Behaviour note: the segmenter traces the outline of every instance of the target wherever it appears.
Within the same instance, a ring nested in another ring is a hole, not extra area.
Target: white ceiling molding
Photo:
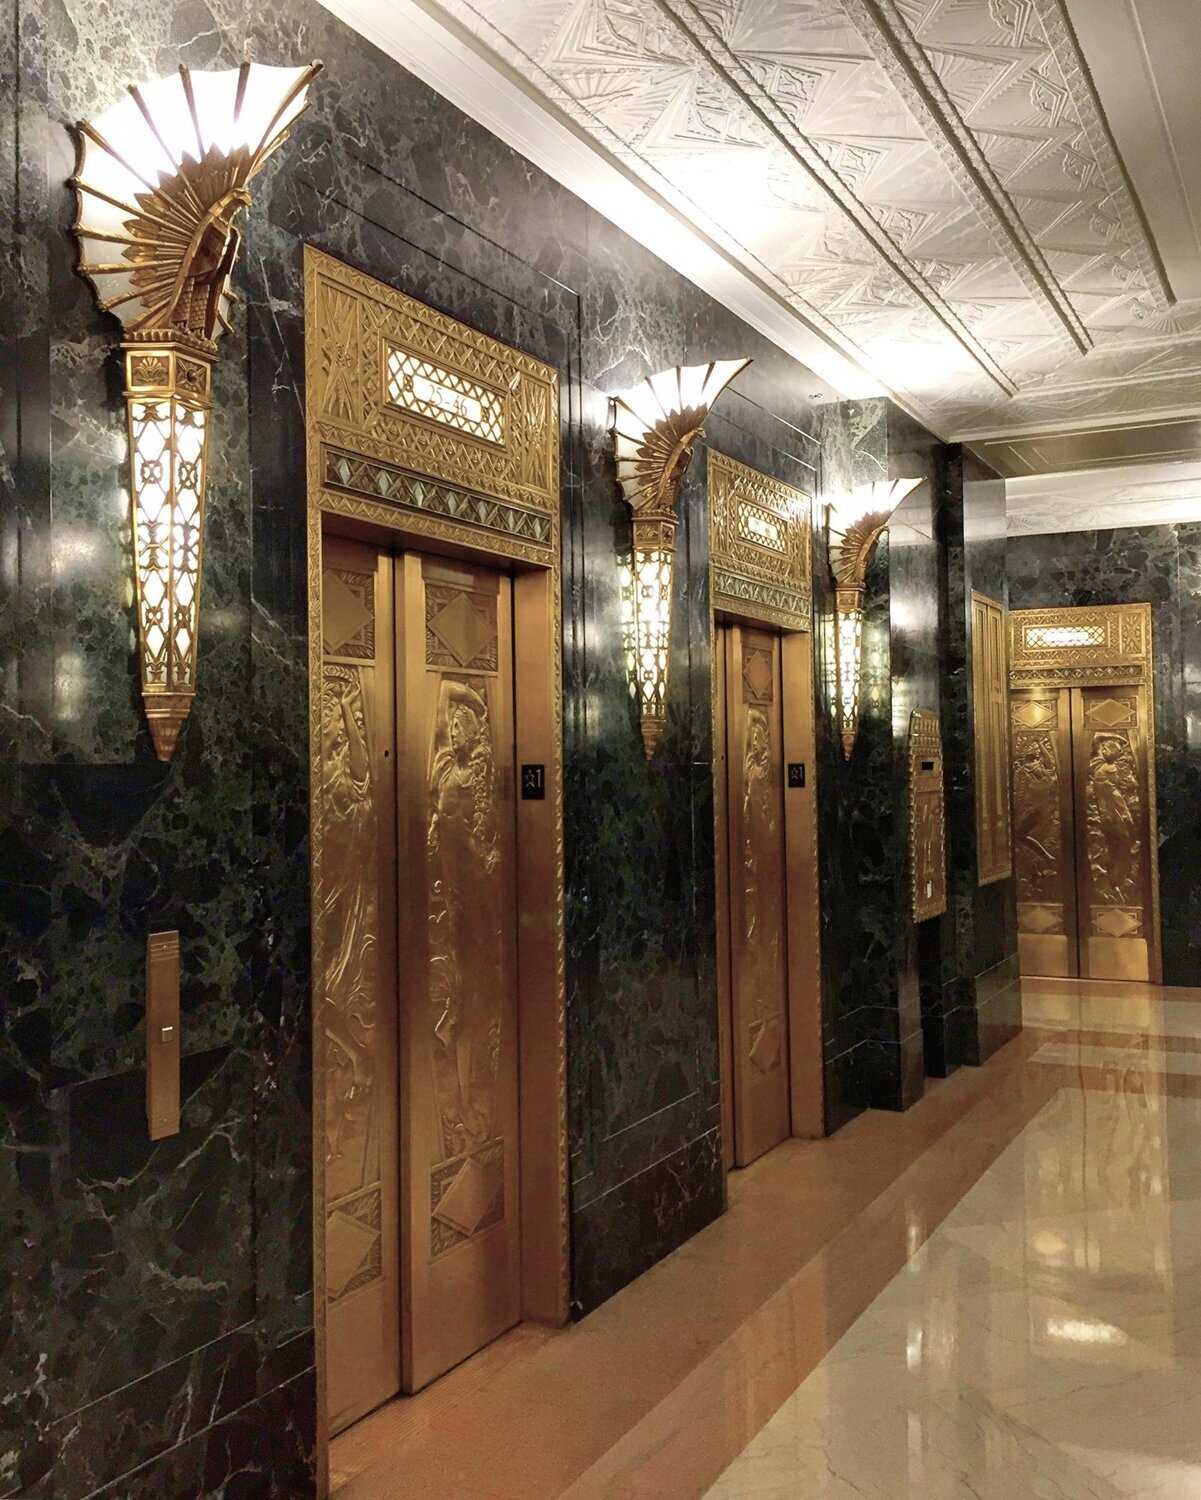
[[[1196,6],[1189,0],[1067,0],[1070,17],[1089,70],[1105,102],[1107,121],[1137,191],[1172,287],[1179,298],[1201,298],[1201,181],[1194,165],[1201,160],[1201,115],[1196,106]]]
[[[1105,469],[1006,479],[1007,530],[1010,535],[1052,534],[1065,531],[1105,530],[1133,526],[1146,526],[1201,521],[1201,462],[1133,465]]]
[[[1162,310],[1176,301],[1150,230],[1107,122],[1102,106],[1063,0],[1034,0],[1036,11],[1089,140],[1108,192],[1123,222],[1127,239],[1138,259],[1148,291]]]
[[[814,371],[836,396],[890,393],[942,437],[958,440],[1113,426],[1201,411],[1201,300],[1173,304],[1171,287],[1062,0],[842,0],[842,4],[770,4],[749,0],[323,0],[329,9]],[[1201,47],[1201,5],[1195,0],[1156,0],[1173,8]]]
[[[1093,339],[1066,294],[1055,280],[1042,252],[1021,219],[977,142],[963,123],[927,57],[914,38],[894,0],[843,0],[843,5],[911,111],[917,117],[955,180],[990,227],[1001,253],[1007,254],[1032,297],[1038,301],[1077,353],[1083,354],[1093,347]],[[1017,388],[1009,382],[1010,395]]]
[[[891,394],[883,383],[835,345],[830,337],[799,318],[796,310],[606,151],[554,110],[439,7],[422,5],[421,0],[320,0],[324,6],[408,70],[584,201],[808,368],[829,387],[829,395],[847,400]]]

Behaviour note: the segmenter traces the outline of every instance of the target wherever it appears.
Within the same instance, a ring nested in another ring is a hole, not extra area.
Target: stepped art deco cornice
[[[1063,0],[847,0],[842,5],[789,7],[679,0],[422,0],[325,0],[400,57],[408,35],[422,34],[411,62],[437,86],[445,86],[451,53],[505,81],[515,141],[529,149],[532,111],[541,106],[556,141],[539,160],[569,186],[590,198],[583,143],[591,145],[597,172],[624,173],[661,215],[665,208],[744,274],[748,301],[767,311],[755,324],[789,349],[788,325],[826,340],[945,438],[1174,415],[1201,408],[1201,300],[1178,304],[1101,107]],[[608,193],[604,209],[637,236],[639,214]],[[505,111],[490,99],[487,124],[506,135]]]

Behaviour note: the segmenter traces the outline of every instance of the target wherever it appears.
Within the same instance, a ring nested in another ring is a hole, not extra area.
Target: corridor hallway
[[[1163,1496],[1178,1500],[1201,1493],[1201,990],[1025,980],[1025,1032],[980,1069],[960,1069],[906,1114],[868,1112],[825,1142],[789,1141],[730,1180],[730,1212],[580,1323],[559,1334],[522,1327],[424,1392],[381,1409],[333,1442],[330,1487],[339,1500],[391,1500],[411,1496],[480,1500],[624,1497],[809,1500]]]

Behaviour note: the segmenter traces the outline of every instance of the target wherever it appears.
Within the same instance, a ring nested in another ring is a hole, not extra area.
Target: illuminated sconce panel
[[[638,701],[645,755],[652,756],[665,728],[670,639],[670,615],[678,494],[708,412],[724,389],[751,361],[732,360],[665,370],[613,398],[613,432],[618,482],[633,515],[632,554],[621,573],[623,632],[632,693]]]
[[[921,481],[917,478],[860,485],[829,503],[827,543],[829,559],[835,582],[834,677],[836,712],[844,758],[850,760],[858,730],[862,676],[863,630],[863,606],[866,572],[879,537],[887,527],[896,508]]]
[[[91,282],[101,308],[121,321],[131,473],[132,531],[143,696],[157,756],[170,761],[194,696],[212,370],[219,335],[230,327],[230,275],[241,239],[234,220],[250,200],[248,183],[282,141],[306,102],[308,88],[321,64],[282,69],[245,63],[239,69],[197,74],[188,70],[135,87],[96,120],[78,125],[76,234],[80,249],[79,271]]]

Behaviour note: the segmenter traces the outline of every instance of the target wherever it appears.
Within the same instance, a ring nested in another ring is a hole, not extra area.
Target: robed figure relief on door
[[[1092,933],[1108,939],[1145,938],[1146,851],[1144,839],[1145,819],[1137,744],[1138,706],[1133,693],[1121,694],[1088,693],[1082,706],[1084,727],[1082,759],[1086,756],[1084,806],[1089,922]]]
[[[365,707],[358,670],[330,663],[326,668],[323,710],[326,746],[325,840],[329,857],[321,892],[321,911],[335,939],[328,953],[323,1014],[327,1046],[326,1150],[328,1198],[342,1201],[331,1221],[330,1296],[334,1300],[379,1274],[378,1237],[380,1203],[378,1189],[367,1191],[359,1201],[349,1201],[348,1195],[368,1187],[378,1178],[378,1140],[373,1119],[375,1084],[374,1030],[376,1021],[378,905],[369,854],[375,837],[373,792]],[[332,1275],[335,1264],[350,1273],[343,1279]],[[360,1244],[368,1251],[360,1262],[356,1250]],[[349,1230],[348,1220],[371,1235]]]
[[[496,964],[502,945],[501,853],[494,750],[486,681],[442,677],[433,729],[428,794],[429,961],[435,1097],[440,1118],[441,1150],[432,1165],[432,1249],[435,1257],[504,1218],[504,1140],[497,1132],[495,1105],[502,1022]]]
[[[399,1382],[397,1204],[394,1138],[396,1094],[394,927],[390,897],[392,861],[388,852],[393,803],[390,771],[392,670],[390,564],[372,549],[349,540],[331,539],[324,558],[322,592],[321,752],[317,836],[324,852],[315,889],[315,920],[323,936],[317,1018],[324,1042],[325,1288],[327,1314],[339,1337],[339,1353],[329,1370],[330,1421],[339,1428],[395,1390]]]
[[[765,708],[751,703],[752,688],[748,681],[748,703],[744,723],[742,879],[744,888],[744,950],[748,959],[745,981],[750,1013],[745,1017],[747,1054],[753,1067],[766,1074],[781,1065],[784,1043],[781,999],[786,981],[785,970],[783,892],[775,868],[761,869],[764,856],[775,851],[781,843],[778,767],[772,756],[772,732]],[[763,653],[763,683],[771,685],[771,653]],[[744,674],[755,672],[754,648],[746,648]]]

